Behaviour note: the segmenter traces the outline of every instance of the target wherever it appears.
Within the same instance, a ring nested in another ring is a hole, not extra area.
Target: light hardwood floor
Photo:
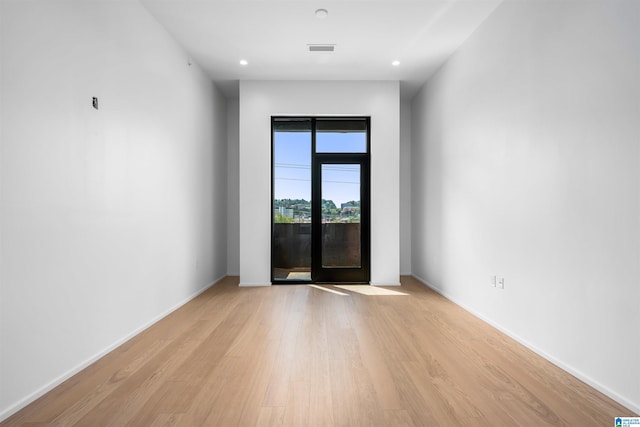
[[[165,425],[199,426],[310,425],[345,426],[534,426],[555,425],[578,426],[610,426],[614,416],[634,416],[630,411],[540,357],[411,278],[402,278],[402,287],[388,289],[409,294],[400,296],[370,296],[328,286],[346,296],[307,286],[276,286],[265,288],[238,288],[237,279],[231,276],[8,419],[0,425],[156,426]]]

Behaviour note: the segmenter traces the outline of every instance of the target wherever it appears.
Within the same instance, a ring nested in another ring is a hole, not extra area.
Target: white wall
[[[640,96],[640,3],[632,1],[546,2],[508,2],[503,3],[428,83],[413,102],[413,246],[413,272],[453,300],[505,330],[566,369],[639,412],[640,408]],[[505,290],[499,290],[488,285],[491,275],[505,276]]]
[[[205,74],[195,65],[187,66],[187,55],[137,2],[103,1],[1,1],[1,141],[0,366],[0,420],[55,384],[210,285],[226,273],[226,104]],[[99,111],[90,106],[93,96],[99,97]]]
[[[371,283],[378,285],[399,285],[399,137],[399,83],[391,81],[379,82],[318,82],[240,81],[240,279],[241,285],[266,285],[270,284],[271,150],[270,119],[272,115],[354,115],[371,116],[371,189],[372,193],[371,264]]]
[[[400,106],[400,188],[399,192],[400,196],[400,272],[404,275],[410,275],[412,271],[411,264],[411,208],[412,204],[411,179],[411,105],[409,101],[402,100]]]
[[[229,99],[227,103],[227,159],[228,197],[227,201],[228,205],[227,210],[227,274],[238,276],[240,271],[239,262],[239,242],[240,238],[239,231],[239,104],[238,99]]]

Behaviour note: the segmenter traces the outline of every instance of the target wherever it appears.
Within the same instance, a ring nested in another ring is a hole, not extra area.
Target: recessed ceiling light
[[[239,61],[240,65],[244,66],[248,65],[248,61],[243,59]]]
[[[396,67],[400,65],[400,61],[396,60],[395,59],[392,63],[392,65]]]
[[[328,11],[325,9],[317,9],[315,12],[315,16],[320,19],[323,19],[327,17],[328,15]]]

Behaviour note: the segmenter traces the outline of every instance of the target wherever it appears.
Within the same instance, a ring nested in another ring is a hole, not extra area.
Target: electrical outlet
[[[497,279],[495,275],[494,275],[490,277],[490,283],[492,287],[496,287]]]
[[[497,287],[500,289],[504,289],[504,279],[503,277],[499,277],[497,281]]]

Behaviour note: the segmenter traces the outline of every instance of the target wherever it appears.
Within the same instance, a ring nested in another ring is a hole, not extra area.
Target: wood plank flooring
[[[231,276],[0,424],[4,426],[38,425],[85,426],[404,426],[610,426],[614,416],[630,416],[634,414],[409,277],[403,277],[401,287],[390,289],[408,294],[399,296],[370,296],[326,286],[349,295],[341,295],[302,285],[275,286],[266,288],[238,288],[236,278]]]

